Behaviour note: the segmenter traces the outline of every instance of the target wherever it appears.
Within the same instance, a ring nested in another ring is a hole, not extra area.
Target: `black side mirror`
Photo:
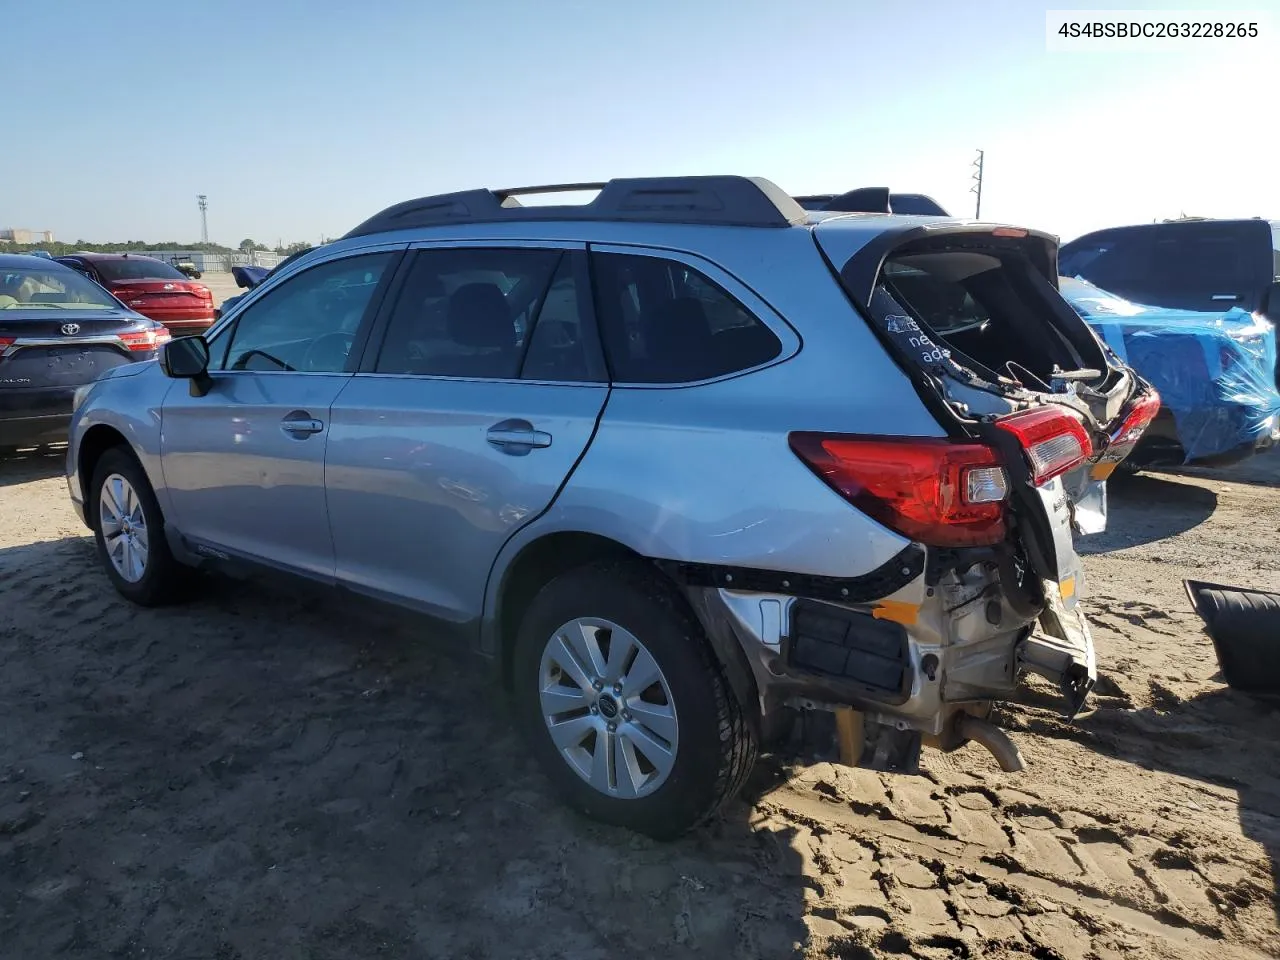
[[[210,354],[207,342],[201,336],[187,336],[173,339],[161,347],[158,356],[158,363],[166,376],[176,379],[186,379],[190,381],[190,391],[192,396],[204,396],[212,385],[212,380],[208,374]]]

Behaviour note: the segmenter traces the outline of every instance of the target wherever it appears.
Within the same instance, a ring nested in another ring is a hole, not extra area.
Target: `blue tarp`
[[[1232,451],[1261,439],[1274,428],[1280,409],[1275,370],[1277,353],[1275,329],[1269,321],[1236,307],[1223,312],[1201,312],[1135,304],[1080,279],[1063,277],[1059,283],[1063,296],[1123,361],[1151,382],[1160,393],[1164,407],[1172,414],[1187,462]]]

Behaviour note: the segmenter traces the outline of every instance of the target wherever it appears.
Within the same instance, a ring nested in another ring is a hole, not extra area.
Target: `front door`
[[[590,441],[609,390],[592,314],[583,245],[573,249],[529,245],[517,247],[431,247],[414,252],[382,339],[334,405],[325,472],[338,580],[369,594],[396,600],[459,624],[478,617],[491,564],[508,538],[548,507]]]
[[[376,309],[399,253],[385,250],[328,260],[286,279],[254,301],[211,338],[211,390],[197,397],[181,383],[168,392],[162,412],[161,454],[171,520],[199,552],[238,556],[322,578],[333,576],[333,549],[325,506],[324,465],[332,404],[349,381],[357,347]]]

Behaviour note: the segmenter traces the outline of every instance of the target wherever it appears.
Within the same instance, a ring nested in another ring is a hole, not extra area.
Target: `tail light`
[[[1094,468],[1091,475],[1094,480],[1105,480],[1132,451],[1161,409],[1161,399],[1157,391],[1152,388],[1130,405],[1118,427],[1111,433],[1105,457]]]
[[[192,284],[188,287],[200,299],[212,301],[213,297],[211,290],[205,286]]]
[[[1092,443],[1081,419],[1063,407],[1045,406],[1003,417],[995,422],[998,428],[1015,436],[1021,444],[1035,484],[1040,485],[1071,470],[1085,462],[1092,454]]]
[[[16,338],[10,337],[0,337],[0,351],[5,350],[15,342]]]
[[[892,439],[793,432],[789,438],[792,449],[809,468],[848,501],[885,526],[917,542],[940,547],[952,547],[994,544],[1005,538],[1004,502],[1008,491],[1008,481],[996,451],[984,445],[927,438]]]
[[[162,326],[151,329],[137,332],[120,334],[119,338],[131,352],[148,352],[156,350],[161,345],[171,340],[172,336],[169,330]]]
[[[125,302],[140,298],[144,295],[145,291],[136,288],[124,287],[114,287],[110,292],[118,299]]]

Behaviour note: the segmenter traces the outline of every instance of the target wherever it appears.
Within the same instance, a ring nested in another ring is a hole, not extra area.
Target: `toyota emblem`
[[[80,332],[81,326],[76,323],[66,323],[60,326],[61,332],[65,335],[71,336]]]

